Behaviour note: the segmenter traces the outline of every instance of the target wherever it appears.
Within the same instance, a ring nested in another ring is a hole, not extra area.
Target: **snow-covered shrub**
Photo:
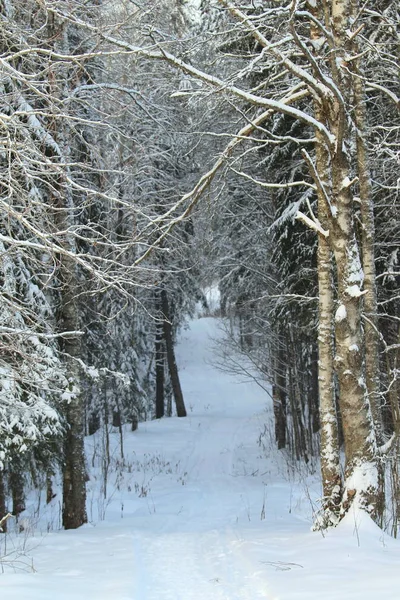
[[[30,271],[22,254],[11,245],[0,242],[0,436],[0,469],[4,468],[4,464],[12,455],[23,453],[60,433],[61,423],[56,407],[56,397],[60,396],[65,383],[53,336],[49,327],[50,309],[43,292],[39,287]]]

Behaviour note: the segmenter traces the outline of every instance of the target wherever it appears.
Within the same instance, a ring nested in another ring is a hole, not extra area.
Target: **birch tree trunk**
[[[320,427],[320,454],[323,495],[322,510],[315,525],[317,528],[336,524],[339,519],[343,486],[340,465],[340,448],[338,432],[338,421],[334,385],[334,323],[333,319],[334,307],[333,256],[329,241],[325,235],[318,235],[317,263],[318,283],[318,376]],[[322,135],[316,130],[315,168],[314,179],[317,191],[318,219],[324,231],[329,231],[329,198],[332,192],[330,180],[330,156]],[[310,3],[309,8],[311,14],[325,25],[327,20],[326,7]],[[321,122],[326,122],[323,106],[318,100],[314,100],[315,117]],[[318,41],[321,32],[311,20],[310,27],[310,38],[312,42]]]
[[[366,293],[364,299],[364,311],[366,318],[364,322],[365,338],[365,359],[366,383],[373,422],[378,440],[382,442],[382,420],[380,408],[379,357],[379,341],[377,311],[376,277],[374,243],[375,239],[375,229],[374,214],[371,193],[371,180],[366,142],[367,124],[365,87],[363,79],[364,75],[360,58],[352,60],[352,84],[355,128],[356,132],[356,156],[359,186],[362,228],[361,233],[362,255],[362,261],[364,273],[364,289]],[[351,15],[354,20],[357,16],[359,9],[359,1],[351,0]],[[357,43],[357,35],[352,42],[353,55],[357,56],[360,50]]]
[[[342,484],[340,470],[340,463],[338,427],[333,377],[334,373],[333,356],[333,310],[334,306],[332,270],[332,253],[328,240],[320,234],[318,240],[317,262],[319,295],[318,304],[318,372],[320,415],[320,448],[321,470],[323,490],[323,506],[326,522],[334,524],[337,519],[342,491]],[[328,186],[327,166],[330,158],[320,138],[316,150],[316,165],[322,184]],[[318,218],[324,230],[327,229],[328,219],[326,200],[322,190],[318,190]]]
[[[342,419],[345,448],[345,488],[342,503],[342,514],[355,501],[358,506],[366,510],[377,520],[382,509],[381,502],[376,442],[365,379],[364,354],[365,342],[361,317],[364,275],[361,265],[359,249],[356,238],[350,157],[351,139],[347,110],[350,105],[348,100],[351,83],[345,63],[346,53],[347,32],[350,28],[349,17],[349,0],[332,0],[330,4],[332,25],[335,47],[331,59],[332,78],[338,90],[329,103],[325,103],[324,110],[329,128],[335,137],[335,147],[331,151],[332,206],[329,231],[329,241],[335,258],[338,292],[338,305],[335,315],[335,364],[339,387],[339,402]]]
[[[324,496],[323,524],[327,525],[336,523],[353,503],[366,510],[378,521],[382,511],[381,470],[378,462],[374,423],[371,416],[370,396],[366,381],[365,358],[368,353],[362,320],[363,296],[372,289],[371,298],[375,297],[375,273],[369,273],[368,289],[363,289],[364,275],[355,228],[355,211],[352,187],[357,180],[352,178],[352,162],[356,163],[361,172],[360,189],[368,198],[368,222],[370,242],[362,245],[367,254],[367,266],[373,261],[373,220],[371,216],[369,198],[369,176],[365,146],[362,141],[358,143],[356,157],[352,156],[352,130],[349,116],[352,99],[356,98],[361,105],[364,101],[362,87],[352,89],[353,79],[350,75],[347,63],[351,33],[350,10],[355,4],[354,0],[328,0],[318,7],[310,1],[310,13],[332,33],[329,64],[332,83],[329,94],[319,94],[314,101],[315,118],[334,135],[335,142],[329,148],[317,128],[316,165],[314,177],[318,195],[318,219],[321,226],[318,243],[319,315],[318,343],[319,347],[319,385],[321,428],[321,465]],[[339,454],[338,425],[333,389],[333,375],[336,371],[339,389],[339,403],[345,446],[345,480],[341,479]],[[318,43],[322,28],[315,20],[311,25],[311,41]],[[333,285],[331,265],[333,255],[335,279],[337,283],[337,306],[334,312]],[[324,77],[313,62],[314,75],[318,78]],[[358,112],[358,124],[362,125],[365,121],[363,112]],[[370,367],[376,384],[377,368]],[[377,356],[376,343],[369,356]],[[334,339],[332,342],[332,321],[334,315]]]

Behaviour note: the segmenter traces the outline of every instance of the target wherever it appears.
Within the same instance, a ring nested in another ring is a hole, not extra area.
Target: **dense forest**
[[[320,460],[324,496],[315,527],[336,525],[354,502],[396,535],[400,517],[399,457],[400,447],[400,323],[399,78],[399,4],[394,0],[378,2],[351,0],[251,0],[1,0],[0,5],[0,137],[0,304],[0,519],[4,531],[8,512],[18,516],[24,509],[26,485],[42,486],[51,500],[54,479],[63,478],[62,525],[69,530],[87,521],[84,437],[112,425],[120,431],[123,459],[123,427],[129,424],[134,431],[144,420],[187,414],[174,352],[177,333],[199,302],[206,306],[205,286],[218,285],[229,341],[221,351],[224,369],[241,370],[232,349],[252,362],[260,380],[272,385],[276,446],[297,462]]]

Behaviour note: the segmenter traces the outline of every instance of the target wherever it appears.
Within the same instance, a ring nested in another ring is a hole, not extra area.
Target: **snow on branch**
[[[165,213],[161,216],[153,220],[152,224],[159,223],[163,231],[158,238],[156,242],[147,249],[134,263],[136,266],[149,256],[154,249],[170,232],[175,225],[185,219],[191,212],[197,203],[202,194],[209,186],[218,172],[232,154],[235,148],[256,129],[274,114],[275,110],[267,110],[245,125],[229,143],[209,171],[202,176],[191,191],[187,193]],[[300,90],[285,96],[280,102],[285,105],[289,104],[307,96],[308,90]],[[181,207],[187,205],[186,209],[176,218],[170,218]],[[167,225],[163,227],[163,222],[167,219],[169,219]]]
[[[312,219],[300,211],[298,211],[296,217],[297,220],[301,221],[305,224],[310,228],[326,238],[330,235],[328,230],[324,230],[321,225],[317,219]]]
[[[316,190],[316,186],[307,182],[303,180],[284,183],[280,183],[264,182],[254,178],[249,174],[242,171],[236,170],[234,167],[230,166],[230,170],[231,170],[238,175],[251,181],[257,185],[264,188],[277,189],[289,189],[295,187],[307,187]]]
[[[321,97],[328,97],[332,95],[332,89],[338,97],[338,90],[334,88],[332,82],[328,82],[320,71],[321,79],[320,81],[313,77],[309,72],[293,62],[283,53],[278,50],[275,45],[270,43],[254,24],[250,20],[246,14],[236,7],[228,0],[217,0],[228,9],[230,13],[242,23],[247,28],[262,47],[270,51],[290,72],[308,85],[318,93]]]
[[[66,339],[78,336],[84,335],[84,331],[67,331],[59,333],[48,334],[35,331],[35,337],[42,338],[48,340],[59,338],[63,338]],[[21,329],[4,326],[0,326],[0,334],[12,335],[21,336],[32,336],[32,331],[28,329]]]
[[[335,142],[335,137],[323,124],[306,112],[296,108],[287,103],[256,95],[228,83],[217,77],[195,67],[165,50],[160,44],[156,43],[151,48],[146,48],[133,45],[125,41],[106,34],[93,25],[77,17],[49,6],[48,11],[56,15],[97,34],[102,40],[121,50],[127,54],[134,55],[153,60],[164,60],[181,71],[192,76],[196,79],[204,82],[215,88],[220,92],[224,91],[251,104],[285,114],[313,127],[323,135],[329,147],[334,146]],[[310,75],[293,63],[290,71],[301,80],[314,87],[315,83]],[[331,93],[321,83],[317,82],[319,91],[324,96]],[[79,57],[58,54],[58,58],[65,60],[77,59]],[[104,56],[104,52],[93,53],[93,57]],[[84,55],[80,58],[92,57],[90,55]]]
[[[390,90],[387,88],[379,84],[373,82],[367,81],[366,83],[367,89],[369,88],[376,89],[387,95],[396,105],[399,109],[400,107],[400,98]]]

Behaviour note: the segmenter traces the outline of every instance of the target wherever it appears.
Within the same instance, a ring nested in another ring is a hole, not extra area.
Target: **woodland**
[[[175,354],[176,335],[199,302],[207,312],[206,286],[218,285],[229,341],[221,349],[221,368],[244,374],[249,360],[260,381],[272,388],[276,447],[297,463],[320,461],[323,495],[315,529],[336,526],[354,504],[395,537],[400,523],[400,247],[399,2],[392,0],[138,0],[0,0],[0,523],[4,532],[10,515],[18,516],[24,510],[27,485],[45,489],[50,502],[55,479],[62,479],[62,526],[72,530],[87,522],[84,437],[112,425],[120,433],[123,460],[123,428],[128,424],[134,432],[145,420],[187,415]],[[107,437],[102,461],[110,461]]]

